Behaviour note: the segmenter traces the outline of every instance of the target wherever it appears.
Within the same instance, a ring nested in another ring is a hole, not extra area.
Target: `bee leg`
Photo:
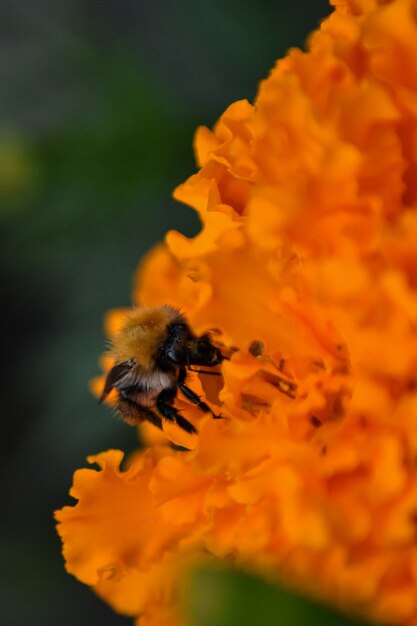
[[[185,384],[185,380],[187,373],[185,368],[180,368],[178,379],[178,386],[182,393],[188,400],[199,408],[202,412],[206,413],[210,413],[216,420],[222,416],[216,415],[205,402],[203,402],[199,396],[187,386]]]
[[[162,431],[162,419],[151,410],[138,404],[135,400],[130,397],[128,391],[123,389],[119,391],[119,401],[117,404],[117,409],[124,420],[134,425],[137,425],[145,420],[151,423]]]
[[[159,413],[166,419],[170,421],[175,421],[180,428],[190,434],[195,434],[198,432],[194,426],[185,418],[181,416],[176,408],[171,405],[176,395],[176,388],[166,388],[161,391],[157,397],[156,402],[156,406]]]

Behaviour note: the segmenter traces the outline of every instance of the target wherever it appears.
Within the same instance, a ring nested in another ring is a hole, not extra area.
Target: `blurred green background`
[[[139,0],[1,0],[0,41],[0,204],[3,372],[1,481],[2,507],[0,542],[0,623],[4,626],[93,625],[114,626],[132,622],[115,614],[86,588],[65,573],[51,512],[70,501],[67,495],[74,469],[84,465],[86,455],[113,447],[130,450],[136,446],[136,434],[97,404],[87,389],[88,380],[98,372],[97,359],[105,345],[101,323],[106,310],[130,304],[132,277],[140,257],[173,227],[190,236],[198,231],[198,222],[191,210],[172,201],[171,190],[195,171],[192,149],[193,132],[199,124],[211,125],[229,104],[244,97],[253,100],[258,83],[290,45],[302,46],[307,35],[329,11],[326,0],[197,1]]]

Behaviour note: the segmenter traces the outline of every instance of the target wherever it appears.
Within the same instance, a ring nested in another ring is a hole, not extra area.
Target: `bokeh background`
[[[243,97],[253,101],[258,83],[289,46],[302,46],[308,33],[330,12],[326,0],[196,0],[0,0],[0,192],[2,400],[1,433],[0,623],[4,626],[130,625],[131,620],[116,615],[84,586],[65,573],[51,512],[70,501],[67,495],[74,469],[85,465],[85,456],[114,446],[129,451],[137,445],[136,434],[96,403],[88,390],[88,380],[98,373],[97,359],[105,344],[101,324],[106,310],[130,304],[132,278],[139,259],[173,227],[190,236],[198,231],[198,221],[191,210],[172,201],[171,190],[195,170],[192,149],[193,132],[199,124],[211,125],[230,103]]]

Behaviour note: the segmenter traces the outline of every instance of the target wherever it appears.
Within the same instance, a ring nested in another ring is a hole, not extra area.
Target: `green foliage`
[[[187,591],[186,610],[192,623],[196,626],[357,626],[365,626],[365,623],[342,614],[326,606],[313,601],[285,588],[270,584],[258,578],[240,572],[221,569],[208,568],[197,571],[189,584]]]

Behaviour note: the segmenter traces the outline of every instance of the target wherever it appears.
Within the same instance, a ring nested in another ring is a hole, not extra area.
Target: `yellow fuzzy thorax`
[[[158,348],[165,338],[168,325],[172,323],[176,318],[180,317],[179,312],[169,306],[156,307],[146,307],[138,309],[134,309],[131,313],[127,315],[124,323],[119,333],[113,338],[112,345],[112,352],[115,358],[118,363],[134,358],[138,366],[144,369],[149,370],[155,366],[155,360]]]

